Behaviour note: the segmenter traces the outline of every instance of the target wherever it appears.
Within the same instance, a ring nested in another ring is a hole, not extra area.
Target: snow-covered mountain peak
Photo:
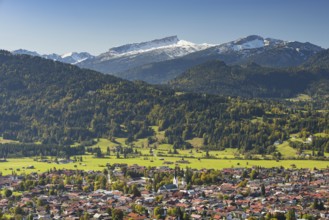
[[[250,36],[240,38],[234,41],[232,41],[236,44],[242,45],[243,44],[250,42],[259,40],[260,41],[264,41],[264,38],[260,36],[256,35],[248,35]]]
[[[104,53],[99,56],[102,62],[108,60],[121,57],[133,56],[137,54],[151,53],[158,54],[162,53],[167,55],[170,58],[174,58],[186,55],[190,53],[205,49],[215,45],[205,44],[196,44],[185,40],[181,40],[176,36],[167,37],[150,41],[143,42],[139,43],[127,44],[122,46],[110,48],[108,52]]]
[[[61,55],[62,60],[67,63],[76,64],[93,57],[92,55],[86,52],[76,53],[78,52],[71,52]]]
[[[237,51],[248,49],[252,49],[264,47],[265,45],[264,41],[259,39],[256,39],[248,42],[246,42],[242,44],[237,44],[233,46],[233,48],[236,52]]]
[[[251,35],[244,38],[239,39],[233,42],[232,46],[233,50],[238,51],[248,49],[260,48],[265,46],[265,43],[263,38],[259,36],[255,35]]]
[[[287,41],[279,40],[280,39],[269,38],[265,38],[264,40],[265,46],[271,46],[282,45],[287,43]]]
[[[170,36],[172,37],[167,37],[160,39],[155,39],[155,40],[138,43],[136,43],[128,44],[117,47],[110,48],[108,52],[107,53],[112,55],[114,56],[123,55],[127,53],[138,52],[140,52],[157,48],[171,45],[176,44],[180,41],[179,40],[177,36]]]
[[[237,39],[237,40],[222,44],[218,46],[218,52],[220,53],[224,53],[230,51],[235,51],[237,52],[241,51],[245,51],[253,49],[271,47],[280,45],[284,45],[288,42],[284,41],[270,38],[264,38],[260,36],[256,35],[251,35],[246,37]]]
[[[204,44],[196,44],[185,40],[181,40],[176,36],[171,36],[163,38],[139,43],[128,44],[121,46],[111,48],[108,52],[103,53],[91,60],[88,60],[79,64],[79,66],[86,68],[90,68],[90,66],[97,66],[96,70],[107,73],[113,73],[126,71],[126,70],[140,66],[150,63],[160,62],[173,59],[206,49],[216,45]]]

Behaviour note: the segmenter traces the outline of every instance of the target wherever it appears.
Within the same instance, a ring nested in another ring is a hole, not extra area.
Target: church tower
[[[175,175],[173,179],[173,184],[177,186],[178,188],[178,179]]]

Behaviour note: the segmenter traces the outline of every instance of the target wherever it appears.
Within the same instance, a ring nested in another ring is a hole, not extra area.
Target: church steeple
[[[177,186],[178,188],[178,179],[175,175],[173,179],[173,184]]]

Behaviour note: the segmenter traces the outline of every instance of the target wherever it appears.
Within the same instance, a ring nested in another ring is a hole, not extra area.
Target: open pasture
[[[4,175],[10,174],[14,171],[18,174],[36,172],[44,172],[55,167],[58,169],[69,169],[92,170],[103,170],[107,163],[113,164],[116,163],[125,163],[129,165],[136,164],[142,166],[165,166],[174,167],[176,162],[182,158],[170,157],[165,157],[161,158],[157,157],[143,157],[122,159],[118,159],[112,156],[105,158],[95,158],[91,155],[83,156],[83,162],[78,162],[65,164],[61,164],[41,162],[34,161],[32,158],[8,158],[7,162],[0,162],[0,171]],[[325,168],[329,167],[329,161],[298,160],[283,160],[279,161],[271,160],[248,160],[226,159],[203,159],[199,160],[194,158],[185,158],[184,160],[190,163],[179,164],[180,167],[185,168],[186,166],[198,169],[219,169],[237,167],[247,167],[260,166],[268,168],[282,166],[286,168],[292,168],[294,164],[298,168]],[[27,169],[28,166],[34,166],[34,169]],[[164,164],[164,162],[172,162],[172,164]]]

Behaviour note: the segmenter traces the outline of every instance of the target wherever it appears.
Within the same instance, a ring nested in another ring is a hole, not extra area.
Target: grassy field
[[[158,144],[156,149],[153,150],[155,155],[160,155],[178,157],[194,157],[196,158],[203,157],[207,154],[205,151],[193,149],[189,150],[184,150],[178,149],[179,154],[174,154],[176,155],[169,154],[170,148],[172,151],[173,147],[171,144]],[[100,147],[103,153],[106,153],[108,146],[112,151],[117,145],[126,146],[125,142],[126,138],[116,138],[114,142],[103,138],[95,139],[95,141],[99,141],[94,145],[90,147]],[[237,149],[226,149],[222,151],[209,151],[210,156],[218,158],[233,158],[237,155],[239,155]],[[143,139],[140,139],[132,143],[142,155],[150,155],[150,148],[147,148],[147,138]],[[201,138],[195,138],[189,141],[194,146],[201,146],[203,139]]]
[[[206,156],[206,152],[201,150],[203,142],[203,138],[195,138],[188,140],[194,147],[194,149],[188,150],[177,149],[179,154],[169,154],[169,151],[173,149],[173,145],[160,143],[164,137],[164,132],[158,130],[158,127],[154,126],[155,136],[158,142],[149,146],[156,147],[150,156],[150,149],[147,144],[148,140],[146,138],[137,140],[132,143],[142,156],[137,158],[117,159],[112,152],[111,157],[101,158],[95,158],[91,155],[87,155],[83,156],[83,162],[79,162],[66,164],[60,164],[40,162],[34,161],[33,158],[9,158],[7,162],[0,162],[0,171],[4,175],[10,174],[14,171],[19,174],[21,173],[44,172],[55,167],[61,169],[103,170],[107,163],[127,163],[128,165],[137,164],[145,166],[167,166],[174,167],[176,162],[183,158],[190,163],[186,164],[179,164],[180,167],[190,167],[199,169],[203,168],[212,169],[219,169],[235,167],[250,167],[254,166],[271,167],[283,166],[287,168],[291,168],[293,164],[298,168],[324,168],[329,167],[329,161],[295,160],[282,160],[278,162],[274,160],[240,160],[235,157],[243,158],[243,155],[240,155],[237,149],[226,149],[222,151],[208,151],[212,159],[201,159]],[[98,142],[91,147],[100,147],[104,154],[107,150],[107,146],[113,150],[117,145],[126,146],[126,138],[117,138],[113,141],[104,138],[94,139]],[[277,150],[283,155],[283,158],[291,158],[296,157],[297,153],[296,149],[290,147],[288,141],[284,141],[283,143],[277,146]],[[292,134],[289,140],[292,141],[304,142],[303,138],[299,138],[299,133]],[[329,137],[329,135],[324,133],[318,133],[313,136]],[[0,137],[0,143],[8,143],[13,141],[4,139]],[[25,169],[32,164],[36,169]],[[169,165],[164,164],[165,161],[174,163]],[[79,145],[76,142],[74,146]],[[253,154],[253,157],[258,156]]]
[[[312,155],[312,150],[305,150],[304,153],[310,155]],[[329,153],[326,153],[325,151],[324,156],[329,157]]]
[[[301,138],[299,135],[299,133],[295,133],[297,134],[292,134],[290,135],[290,139],[288,140],[295,142],[303,142],[301,143],[305,142],[306,139]]]
[[[305,94],[299,94],[297,97],[289,99],[287,99],[294,102],[303,101],[311,101],[312,99],[309,95]]]
[[[289,145],[288,141],[284,141],[283,143],[277,146],[277,150],[282,154],[283,158],[296,157],[297,153],[297,150],[293,148]]]
[[[5,139],[2,138],[4,137],[0,137],[0,144],[13,143],[18,143],[18,141],[11,140]]]
[[[164,131],[159,131],[159,126],[150,126],[154,131],[154,138],[156,139],[156,143],[148,144],[148,139],[146,138],[136,140],[129,145],[134,145],[134,148],[138,150],[142,155],[151,155],[150,150],[152,146],[153,150],[153,154],[160,156],[177,157],[189,157],[200,158],[205,157],[206,152],[202,151],[201,149],[203,145],[203,138],[194,138],[190,140],[186,140],[195,148],[191,150],[186,150],[178,149],[179,155],[173,155],[169,153],[173,151],[173,146],[170,144],[163,144],[163,139],[165,138]],[[290,146],[288,141],[297,142],[304,142],[307,140],[300,137],[300,133],[290,134],[290,139],[277,146],[277,150],[282,154],[282,157],[286,159],[297,158],[297,150]],[[127,146],[126,142],[126,138],[116,138],[113,142],[109,140],[103,138],[95,139],[97,142],[93,147],[100,147],[103,153],[106,153],[108,146],[112,150],[119,145],[123,146]],[[234,149],[227,149],[223,151],[210,151],[209,153],[211,157],[225,159],[233,159],[238,157],[243,159],[243,155],[239,154],[238,150]],[[329,134],[323,133],[316,133],[318,134],[313,134],[314,136],[323,137],[329,137]],[[259,117],[252,120],[255,123],[262,123],[263,118]],[[262,159],[262,155],[253,155],[252,154],[253,158],[257,158]],[[272,155],[267,155],[266,154],[267,158],[272,158]],[[298,98],[305,98],[305,96],[301,96]]]
[[[203,138],[194,138],[190,140],[187,140],[187,142],[188,142],[195,148],[199,148],[203,146],[203,140],[204,142]]]
[[[323,133],[317,133],[315,134],[314,135],[314,136],[319,137],[329,137],[329,134]]]
[[[37,162],[30,158],[9,158],[7,162],[0,162],[0,171],[4,175],[10,174],[14,171],[19,174],[23,173],[40,172],[44,172],[55,167],[58,169],[69,169],[92,170],[103,170],[105,165],[108,163],[112,164],[115,163],[125,163],[129,165],[136,164],[146,166],[167,166],[174,167],[175,164],[168,165],[162,164],[166,161],[175,162],[182,158],[165,157],[161,161],[159,157],[145,157],[122,159],[118,159],[113,157],[107,158],[94,158],[90,155],[83,156],[83,162],[79,162],[66,164],[57,164],[53,163]],[[295,164],[297,168],[308,168],[313,169],[314,167],[319,168],[325,168],[329,167],[329,161],[296,160],[282,160],[278,162],[274,160],[248,160],[226,159],[186,159],[183,160],[189,161],[189,164],[179,164],[179,166],[183,168],[187,166],[190,167],[200,169],[204,168],[209,169],[219,169],[237,167],[245,167],[260,166],[269,168],[272,167],[282,166],[287,168],[291,168],[292,164]],[[34,169],[26,169],[26,167],[32,165],[36,168]]]
[[[153,154],[160,156],[175,157],[189,157],[200,158],[205,157],[206,152],[200,149],[203,143],[203,138],[196,138],[187,141],[193,145],[195,149],[187,150],[179,149],[177,150],[179,154],[174,155],[169,153],[174,147],[170,144],[160,144],[158,143],[149,145],[153,147],[156,145],[156,149],[153,149]],[[109,147],[113,150],[115,146],[121,145],[122,146],[127,146],[125,142],[127,140],[124,138],[116,138],[114,142],[103,138],[98,139],[94,139],[99,141],[92,147],[100,147],[103,153],[107,152],[106,151],[107,147]],[[239,154],[238,149],[226,149],[222,151],[209,151],[210,156],[215,158],[224,159],[233,159],[237,157],[237,156],[243,158],[243,155]],[[297,150],[290,146],[288,141],[284,141],[283,143],[277,146],[277,150],[281,153],[283,158],[288,159],[297,157]],[[148,146],[146,138],[137,140],[132,143],[142,155],[150,156],[150,148],[146,146]],[[289,141],[297,142],[305,142],[305,140],[299,137],[299,133],[291,135]],[[313,136],[328,137],[329,135],[324,133],[318,133]],[[155,131],[157,135],[161,135],[156,126],[152,127]],[[253,155],[254,157],[262,159],[262,155]],[[267,155],[267,157],[271,158],[271,155]],[[329,154],[326,153],[326,156],[329,156]],[[309,153],[308,151],[304,153]]]
[[[116,146],[121,145],[118,143],[112,142],[109,140],[104,138],[100,138],[98,139],[94,139],[97,143],[95,145],[91,146],[93,148],[100,147],[102,152],[105,153],[107,151],[107,147],[110,147],[112,149]]]
[[[12,192],[14,196],[21,196],[22,194],[23,193],[18,191],[14,191]],[[5,191],[3,188],[1,191],[0,189],[0,194],[3,195],[4,195],[4,191]]]
[[[151,126],[151,127],[154,131],[155,132],[155,136],[160,143],[165,137],[165,131],[159,131],[159,127],[157,126]]]
[[[168,144],[161,144],[156,148],[158,149],[153,150],[153,154],[154,154],[160,157],[162,156],[173,157],[188,157],[201,158],[206,156],[206,152],[202,150],[192,149],[185,150],[179,149],[177,150],[179,154],[170,154],[168,150],[172,149],[172,145]],[[230,159],[236,158],[234,157],[238,155],[240,156],[237,149],[233,149],[229,148],[221,151],[209,151],[209,155],[212,157],[219,158],[232,158]],[[138,151],[140,151],[142,155],[150,155],[150,149],[148,148],[144,148],[142,149],[138,149]]]
[[[284,141],[283,143],[277,146],[277,150],[282,154],[283,158],[289,158],[296,157],[297,155],[297,150],[289,146],[289,142],[288,141]],[[294,134],[291,134],[290,137],[289,141],[296,142],[305,143],[306,139],[300,138],[298,133]],[[315,133],[317,134],[313,134],[313,136],[320,137],[329,137],[329,134],[323,133]],[[309,150],[304,151],[304,153],[312,155],[311,154],[313,153]],[[325,156],[329,156],[329,153],[325,153]]]

